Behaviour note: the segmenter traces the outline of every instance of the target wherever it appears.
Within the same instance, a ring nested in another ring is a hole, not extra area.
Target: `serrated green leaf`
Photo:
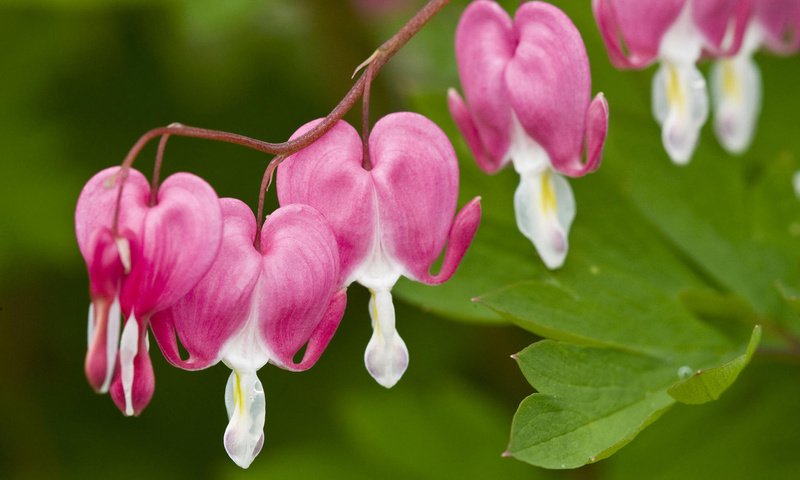
[[[755,326],[750,341],[745,352],[731,361],[720,366],[705,370],[699,370],[690,377],[670,387],[667,392],[670,396],[682,403],[693,404],[703,404],[718,399],[722,393],[730,387],[744,368],[751,360],[760,342],[762,331],[760,326]]]

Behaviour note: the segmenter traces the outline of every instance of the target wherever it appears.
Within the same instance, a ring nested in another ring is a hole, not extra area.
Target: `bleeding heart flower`
[[[468,203],[454,220],[458,191],[458,166],[454,150],[444,133],[430,120],[415,113],[394,113],[378,121],[369,138],[370,169],[363,166],[363,146],[358,133],[348,124],[341,121],[315,143],[286,159],[278,168],[277,191],[281,205],[300,203],[310,205],[320,211],[332,226],[338,243],[341,261],[341,281],[345,286],[355,280],[369,289],[372,295],[369,307],[374,333],[365,351],[365,364],[370,374],[382,385],[389,388],[400,379],[408,365],[408,350],[396,330],[391,290],[401,275],[428,284],[440,284],[452,276],[476,232],[480,219],[479,197]],[[428,272],[444,247],[446,242],[448,246],[439,274],[433,275]],[[317,120],[299,128],[293,139],[315,125]]]
[[[206,182],[191,174],[179,173],[167,178],[160,188],[154,204],[150,205],[150,188],[142,173],[131,169],[121,198],[116,233],[112,229],[120,175],[118,166],[100,171],[84,186],[77,204],[75,218],[78,245],[88,267],[90,279],[89,344],[85,367],[90,384],[99,392],[104,393],[110,390],[112,399],[125,415],[138,415],[149,402],[154,390],[153,372],[148,352],[147,331],[148,322],[153,314],[170,306],[189,291],[207,271],[217,254],[222,234],[222,218],[216,194]],[[127,319],[120,338],[121,316]]]
[[[547,267],[552,269],[562,266],[568,251],[568,233],[575,215],[575,200],[568,182],[561,175],[580,177],[599,168],[608,125],[608,105],[602,93],[591,99],[591,80],[587,55],[579,32],[566,15],[554,6],[539,2],[527,2],[519,8],[513,21],[498,4],[488,1],[475,1],[464,11],[456,32],[456,57],[466,102],[451,88],[448,99],[451,113],[480,167],[490,174],[511,162],[521,178],[514,198],[518,229],[533,243]],[[580,161],[585,150],[587,163]]]
[[[753,10],[741,49],[733,56],[717,60],[712,68],[710,82],[715,115],[714,127],[718,139],[725,149],[732,153],[740,153],[746,150],[751,144],[761,107],[762,94],[761,75],[752,55],[761,47],[781,55],[788,55],[800,49],[800,0],[754,0]]]
[[[661,64],[653,80],[652,94],[654,116],[662,128],[662,139],[665,149],[674,163],[684,165],[689,162],[698,142],[700,130],[708,118],[708,97],[705,81],[695,65],[704,51],[712,55],[732,55],[739,51],[742,44],[751,7],[751,0],[592,0],[593,11],[613,64],[619,68],[645,68],[657,60]]]
[[[224,437],[224,445],[230,457],[242,468],[247,468],[261,449],[264,440],[265,404],[264,390],[256,372],[268,362],[288,370],[299,371],[308,369],[317,361],[335,332],[343,314],[346,302],[346,290],[339,291],[339,258],[334,234],[321,214],[306,205],[293,205],[277,209],[264,223],[256,249],[256,221],[250,209],[239,200],[225,198],[220,200],[224,223],[222,246],[212,267],[199,283],[172,307],[153,316],[151,324],[156,339],[167,360],[175,366],[188,370],[202,369],[222,361],[232,369],[225,395],[229,421]],[[180,357],[176,336],[190,356],[186,359]],[[305,344],[306,348],[300,363],[292,359]]]

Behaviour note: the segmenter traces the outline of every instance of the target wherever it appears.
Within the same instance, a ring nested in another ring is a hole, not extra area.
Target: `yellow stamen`
[[[726,97],[734,99],[738,101],[742,96],[742,89],[732,60],[725,60],[722,62],[723,90]]]
[[[242,411],[244,406],[243,395],[241,391],[241,385],[240,378],[238,372],[234,372],[234,401],[236,408],[240,411]]]
[[[548,170],[543,173],[541,177],[541,200],[542,208],[546,214],[557,211],[557,203],[550,171]]]
[[[679,71],[675,66],[670,63],[666,65],[668,70],[667,88],[667,92],[669,104],[674,107],[678,107],[682,111],[685,107],[684,93],[681,84]]]
[[[372,317],[374,321],[374,327],[375,332],[379,335],[381,334],[380,329],[380,325],[378,319],[378,312],[377,305],[376,296],[374,291],[370,289],[371,297]]]

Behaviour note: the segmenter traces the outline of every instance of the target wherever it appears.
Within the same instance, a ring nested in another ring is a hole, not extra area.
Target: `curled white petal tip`
[[[120,364],[120,373],[124,396],[125,404],[125,409],[124,414],[132,417],[135,413],[132,400],[132,390],[134,379],[134,360],[138,352],[139,340],[139,326],[138,322],[132,313],[126,322],[121,336],[119,352]]]
[[[114,239],[118,250],[120,260],[123,266],[125,274],[129,274],[131,270],[131,254],[130,243],[126,238],[118,237]]]
[[[698,143],[700,132],[708,117],[708,96],[705,80],[693,63],[679,63],[663,62],[653,79],[652,93],[653,111],[655,118],[662,127],[662,142],[671,160],[677,165],[684,165],[688,164]]]
[[[264,439],[265,409],[266,405],[263,387],[255,372],[241,372],[234,370],[231,374],[226,386],[225,398],[226,408],[228,412],[229,422],[224,435],[224,447],[230,458],[240,467],[244,469],[248,468],[263,447]]]
[[[365,352],[365,364],[368,371],[373,378],[382,386],[388,389],[393,387],[402,377],[408,366],[409,358],[407,347],[401,337],[395,332],[390,341],[388,341],[379,334],[374,332]]]
[[[730,153],[739,154],[748,149],[752,141],[761,107],[761,77],[759,69],[750,55],[731,59],[724,59],[715,63],[711,71],[711,88],[715,111],[714,128],[721,145]]]
[[[793,174],[792,181],[793,186],[795,194],[799,200],[800,198],[800,171],[798,171]]]
[[[395,315],[391,293],[387,290],[373,291],[369,306],[373,325],[373,333],[366,349],[364,358],[366,367],[371,376],[381,385],[386,388],[391,388],[399,381],[408,367],[409,357],[407,347],[395,328]]]
[[[527,172],[521,174],[520,183],[514,194],[515,214],[518,228],[533,244],[547,268],[552,269],[560,268],[565,262],[569,248],[568,235],[576,210],[574,197],[568,181],[548,168],[543,171]]]

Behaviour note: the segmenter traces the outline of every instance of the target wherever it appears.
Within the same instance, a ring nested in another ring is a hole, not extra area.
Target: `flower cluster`
[[[753,0],[753,6],[740,51],[734,55],[718,59],[714,64],[711,71],[710,80],[712,103],[715,113],[714,128],[718,139],[725,149],[732,153],[741,153],[748,148],[753,138],[761,105],[762,88],[760,71],[753,59],[754,53],[762,48],[779,55],[789,55],[797,52],[800,47],[800,0]]]
[[[546,266],[552,269],[563,266],[568,250],[568,234],[576,212],[575,200],[570,185],[563,176],[580,177],[597,169],[600,164],[608,126],[609,107],[602,93],[591,99],[591,81],[588,58],[580,33],[568,17],[556,7],[543,2],[527,2],[520,7],[513,20],[496,2],[481,0],[471,3],[462,16],[456,32],[456,57],[466,102],[451,88],[448,99],[451,113],[481,169],[492,174],[511,162],[521,178],[514,196],[514,203],[518,228],[534,245]],[[581,161],[584,151],[587,158],[585,164]]]
[[[224,396],[230,420],[223,439],[226,451],[237,464],[246,468],[262,448],[266,398],[256,372],[268,362],[289,371],[303,371],[315,365],[334,334],[346,308],[346,285],[356,280],[372,291],[370,309],[374,330],[364,358],[368,371],[383,387],[393,386],[409,364],[407,348],[397,333],[390,290],[401,275],[430,284],[442,283],[453,275],[481,221],[479,199],[471,201],[454,220],[458,189],[458,165],[451,143],[432,121],[413,113],[396,113],[379,120],[369,139],[372,169],[362,168],[362,140],[351,126],[341,121],[314,144],[287,159],[277,174],[281,207],[266,218],[260,229],[251,210],[238,199],[218,198],[211,186],[197,176],[181,172],[166,179],[154,193],[141,172],[117,167],[100,171],[84,186],[76,210],[76,235],[90,278],[89,344],[85,367],[90,384],[100,393],[108,392],[125,415],[139,415],[152,398],[155,382],[149,355],[148,329],[152,332],[165,358],[174,366],[187,370],[203,369],[222,361],[232,370]],[[442,270],[435,276],[428,271],[448,242]],[[189,356],[182,359],[179,341]],[[302,359],[294,360],[304,346]]]
[[[695,66],[702,57],[718,58],[711,72],[712,99],[715,112],[715,130],[722,145],[731,153],[740,153],[748,147],[752,138],[761,102],[761,78],[751,55],[762,46],[774,52],[784,54],[797,50],[800,45],[800,3],[796,0],[592,0],[594,14],[613,65],[623,69],[641,69],[657,61],[661,64],[653,80],[652,92],[653,114],[662,128],[662,139],[665,149],[674,163],[682,165],[689,162],[698,142],[699,133],[709,114],[709,102],[705,79]]]
[[[149,331],[169,364],[185,370],[200,370],[222,362],[232,370],[224,394],[229,419],[223,447],[238,465],[247,468],[263,446],[266,400],[257,372],[268,363],[292,372],[311,369],[331,341],[345,312],[347,288],[355,281],[370,290],[369,313],[373,331],[363,356],[367,371],[382,387],[391,388],[409,367],[409,352],[397,329],[391,290],[401,277],[433,286],[451,279],[477,232],[482,214],[479,196],[457,210],[459,182],[458,160],[449,139],[433,121],[415,113],[394,113],[380,119],[369,134],[368,103],[371,76],[448,1],[433,0],[366,61],[367,69],[330,116],[304,125],[284,144],[271,144],[242,136],[176,124],[146,133],[121,166],[100,171],[86,184],[78,201],[75,220],[78,244],[88,268],[91,300],[85,370],[90,383],[98,392],[108,393],[124,415],[139,415],[152,398],[155,382],[149,354]],[[482,170],[493,174],[511,162],[521,179],[513,198],[517,224],[549,268],[559,268],[567,257],[569,232],[577,208],[567,177],[581,177],[599,168],[608,128],[609,110],[603,93],[592,98],[589,62],[580,33],[564,12],[544,2],[524,2],[513,19],[493,1],[473,1],[461,17],[456,36],[456,56],[465,100],[452,89],[448,97],[450,111]],[[130,165],[146,142],[161,135],[164,143],[170,134],[228,141],[278,155],[266,170],[265,183],[277,165],[278,209],[261,222],[241,200],[218,197],[210,185],[193,174],[179,173],[152,185]],[[642,50],[619,49],[617,62],[642,66],[661,53],[659,45],[636,28],[627,43]],[[686,101],[685,84],[695,73],[693,60],[679,64],[665,81]],[[341,118],[360,95],[364,101],[364,129],[361,135]],[[705,48],[728,52],[739,51],[740,35],[730,44],[713,30]],[[663,2],[675,6],[674,18],[661,26],[663,36],[682,38],[669,32],[671,23],[686,24],[679,2]],[[598,13],[624,2],[594,2]],[[714,10],[692,14],[714,24]],[[666,120],[671,139],[682,120]],[[430,271],[441,256],[438,274]]]

